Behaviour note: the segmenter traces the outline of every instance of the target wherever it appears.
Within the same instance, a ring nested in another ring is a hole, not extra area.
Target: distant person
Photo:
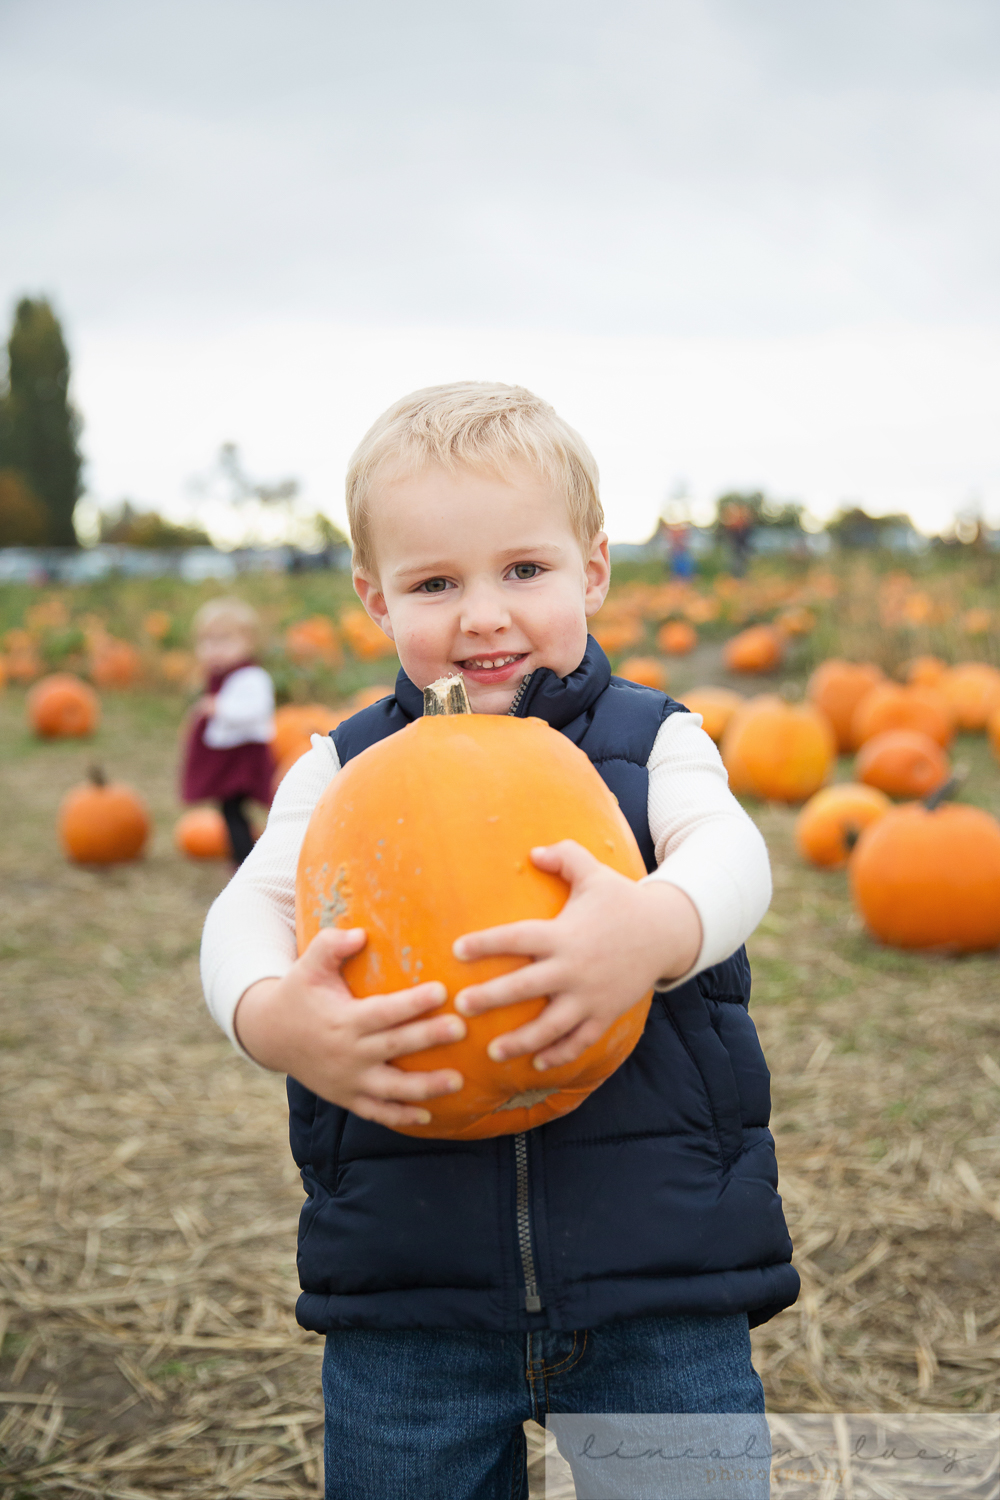
[[[667,534],[669,562],[671,574],[679,579],[687,579],[693,576],[696,567],[691,547],[691,527],[685,522],[669,525]]]
[[[274,689],[270,675],[255,661],[260,639],[260,619],[252,607],[237,599],[219,598],[203,605],[194,618],[195,654],[206,675],[206,692],[194,706],[182,774],[182,798],[187,803],[214,801],[219,807],[227,825],[234,862],[240,866],[252,850],[254,839],[244,805],[249,798],[268,806],[271,800],[274,765],[270,747],[274,734]]]
[[[731,557],[731,571],[734,577],[741,577],[745,575],[750,554],[754,522],[754,515],[750,507],[741,502],[731,502],[726,506],[722,518],[722,525],[729,545]]]

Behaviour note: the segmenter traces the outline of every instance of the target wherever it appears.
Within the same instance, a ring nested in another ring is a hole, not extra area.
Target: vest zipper
[[[516,1175],[516,1210],[518,1243],[525,1285],[524,1302],[526,1311],[530,1313],[541,1311],[543,1303],[537,1283],[532,1246],[527,1143],[526,1132],[514,1136]],[[515,716],[531,677],[530,672],[521,680],[508,711],[509,715]]]
[[[525,1308],[527,1312],[539,1312],[542,1308],[542,1301],[537,1282],[531,1239],[531,1231],[526,1133],[521,1132],[514,1137],[514,1144],[516,1168],[516,1207],[518,1240],[525,1285]]]

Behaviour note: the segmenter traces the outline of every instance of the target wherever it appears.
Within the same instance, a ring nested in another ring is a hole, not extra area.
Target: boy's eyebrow
[[[497,555],[498,560],[503,561],[529,560],[539,557],[559,558],[567,551],[563,544],[546,542],[526,542],[502,549]],[[433,561],[426,562],[408,563],[393,570],[391,576],[398,579],[417,575],[433,575],[437,573],[445,574],[455,569],[456,563],[454,559],[439,558]]]

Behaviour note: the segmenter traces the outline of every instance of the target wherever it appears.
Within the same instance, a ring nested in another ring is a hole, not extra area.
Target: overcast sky
[[[465,377],[519,381],[540,390],[586,435],[598,457],[613,537],[645,535],[668,491],[684,488],[701,504],[728,486],[760,486],[826,514],[844,500],[907,510],[930,528],[976,500],[1000,520],[1000,9],[995,0],[615,0],[509,0],[505,6],[416,0],[0,0],[0,295],[6,316],[21,293],[49,293],[70,337],[91,492],[107,503],[124,495],[180,514],[193,503],[184,485],[230,439],[261,478],[299,475],[309,501],[340,516],[343,467],[360,434],[388,402],[412,387]]]

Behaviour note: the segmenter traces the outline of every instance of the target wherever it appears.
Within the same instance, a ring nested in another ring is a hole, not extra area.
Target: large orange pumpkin
[[[534,867],[530,848],[572,837],[611,867],[637,880],[646,872],[633,836],[615,800],[583,752],[541,720],[442,711],[438,684],[423,717],[350,760],[322,795],[307,829],[298,865],[296,911],[300,953],[323,926],[363,927],[369,936],[366,947],[342,966],[345,980],[356,997],[391,992],[424,980],[439,980],[447,988],[449,1009],[458,990],[523,966],[522,959],[508,956],[461,964],[453,955],[452,944],[465,933],[523,919],[555,917],[569,894],[563,881]],[[427,1101],[432,1123],[404,1129],[410,1135],[472,1139],[522,1132],[571,1111],[625,1060],[643,1032],[649,996],[631,1008],[575,1062],[538,1074],[529,1055],[497,1064],[486,1056],[489,1042],[536,1017],[546,1002],[534,999],[469,1018],[466,1039],[397,1060],[407,1069],[457,1068],[466,1080],[460,1093]]]
[[[865,741],[858,753],[855,763],[855,775],[859,781],[896,798],[923,798],[950,779],[951,769],[948,756],[938,743],[920,731],[900,729],[884,731]]]
[[[68,856],[76,862],[106,864],[130,860],[141,854],[150,830],[150,819],[146,805],[134,790],[123,784],[107,783],[101,770],[93,768],[89,781],[70,790],[61,804],[58,821],[60,839]]]
[[[961,730],[969,732],[983,731],[991,714],[1000,707],[1000,671],[985,662],[964,662],[952,667],[943,674],[936,685],[946,698],[954,714],[957,726]]]
[[[772,695],[766,695],[750,702],[734,714],[722,738],[720,749],[734,792],[746,793],[769,800],[793,803],[801,802],[813,795],[827,779],[836,757],[836,744],[832,729],[824,715],[810,703],[791,705]]]
[[[618,666],[617,675],[630,681],[665,692],[668,683],[668,675],[664,664],[658,657],[634,656],[628,658]]]
[[[842,783],[819,790],[806,802],[795,821],[795,840],[798,851],[807,861],[824,868],[837,868],[846,863],[862,830],[889,811],[892,804],[886,795],[873,787],[851,783]]]
[[[718,744],[728,724],[736,711],[745,705],[746,700],[737,692],[723,687],[705,686],[692,689],[683,695],[684,706],[692,713],[699,713],[702,717],[702,726],[707,734]]]
[[[873,687],[884,681],[883,672],[873,663],[855,663],[835,658],[831,658],[821,663],[810,676],[807,688],[807,696],[827,717],[833,727],[839,750],[843,753],[856,748],[852,731],[853,714],[859,702]]]
[[[906,686],[890,682],[884,682],[870,690],[858,704],[852,718],[852,734],[857,747],[875,735],[891,729],[909,729],[922,731],[944,748],[950,744],[954,734],[954,716],[946,698],[936,687]]]
[[[723,648],[723,662],[730,670],[739,673],[754,674],[765,673],[775,670],[782,662],[785,650],[785,639],[779,631],[768,625],[756,625],[742,631],[728,641]]]
[[[188,810],[180,817],[175,825],[173,835],[175,847],[192,859],[207,859],[228,858],[232,856],[232,848],[226,823],[222,815],[215,807],[196,807]]]
[[[981,808],[948,803],[931,809],[918,802],[894,808],[862,834],[849,867],[852,896],[867,926],[883,943],[904,948],[946,947],[963,951],[988,950],[1000,944],[1000,823]]]
[[[668,655],[685,655],[694,650],[698,643],[698,635],[693,625],[685,620],[670,620],[659,628],[656,638],[657,646]]]
[[[35,733],[43,738],[82,737],[93,733],[99,721],[100,713],[99,700],[93,689],[79,678],[69,673],[56,673],[42,679],[33,686],[27,695],[26,706],[29,723]]]

